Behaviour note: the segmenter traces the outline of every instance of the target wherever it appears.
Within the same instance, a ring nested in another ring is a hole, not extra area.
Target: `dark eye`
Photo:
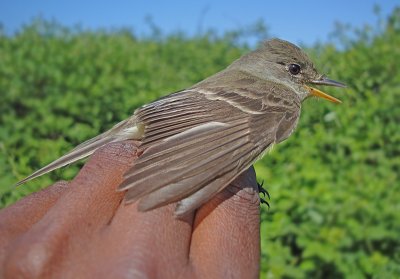
[[[296,75],[300,73],[301,69],[301,67],[297,64],[290,64],[288,68],[290,73],[294,75]]]

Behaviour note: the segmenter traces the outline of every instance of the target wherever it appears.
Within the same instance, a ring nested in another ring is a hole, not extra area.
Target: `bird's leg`
[[[264,198],[267,195],[268,199],[269,200],[270,200],[270,196],[268,192],[264,187],[263,189],[264,181],[263,181],[260,183],[257,182],[258,188],[259,193],[263,194]],[[262,204],[266,204],[270,209],[270,206],[268,202],[263,198],[261,196],[260,199],[260,203]]]

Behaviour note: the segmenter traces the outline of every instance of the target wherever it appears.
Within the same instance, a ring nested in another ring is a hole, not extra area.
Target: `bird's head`
[[[273,39],[265,42],[262,47],[240,58],[231,65],[232,68],[237,67],[263,79],[269,80],[280,83],[292,88],[299,96],[302,101],[310,96],[315,96],[323,98],[335,103],[341,103],[341,101],[315,88],[311,87],[313,85],[324,85],[340,87],[345,87],[344,84],[327,78],[325,75],[319,73],[314,66],[312,62],[305,52],[295,45],[286,41],[278,39]]]

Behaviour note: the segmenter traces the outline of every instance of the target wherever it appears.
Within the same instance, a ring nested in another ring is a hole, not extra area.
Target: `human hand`
[[[122,182],[125,171],[134,164],[137,148],[133,140],[110,144],[96,152],[75,178],[70,182],[59,182],[39,192],[30,195],[13,205],[0,211],[0,278],[258,278],[260,254],[259,225],[259,200],[254,168],[249,169],[215,197],[196,211],[181,219],[174,218],[174,204],[166,206],[144,213],[137,210],[137,203],[126,205],[122,202],[124,193],[116,192],[117,186]]]

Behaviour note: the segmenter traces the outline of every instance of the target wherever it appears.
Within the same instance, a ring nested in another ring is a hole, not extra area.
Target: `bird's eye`
[[[301,67],[297,64],[290,64],[288,68],[290,73],[294,75],[296,75],[300,73],[301,69]]]

